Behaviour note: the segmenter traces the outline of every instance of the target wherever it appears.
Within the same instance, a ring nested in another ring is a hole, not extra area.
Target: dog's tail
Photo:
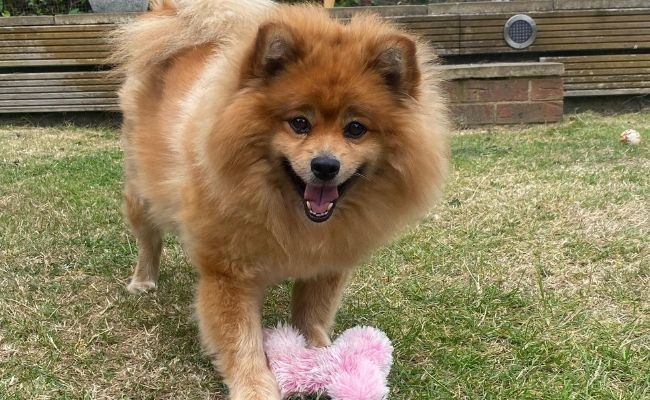
[[[274,4],[269,0],[150,0],[150,11],[135,20],[115,30],[109,39],[114,49],[111,62],[119,73],[137,73],[146,70],[153,65],[160,64],[184,49],[208,43],[221,43],[241,34],[243,30],[255,26],[254,21],[266,13]]]
[[[163,61],[170,55],[165,52],[175,40],[174,36],[181,30],[181,24],[177,17],[178,7],[175,0],[150,0],[149,6],[151,11],[139,17],[135,20],[116,29],[108,38],[113,48],[113,52],[110,61],[115,67],[115,73],[130,73],[144,70],[149,66]]]

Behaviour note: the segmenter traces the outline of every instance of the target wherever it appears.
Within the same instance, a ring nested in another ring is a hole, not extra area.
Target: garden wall
[[[451,103],[452,116],[456,123],[462,126],[493,124],[551,123],[561,120],[563,113],[563,100],[564,94],[562,78],[563,68],[562,63],[500,63],[496,64],[484,64],[456,65],[443,67],[443,74],[448,81],[445,87]]]

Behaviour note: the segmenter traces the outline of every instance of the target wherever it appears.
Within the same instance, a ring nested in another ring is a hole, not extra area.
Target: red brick
[[[463,126],[489,124],[493,124],[495,121],[495,104],[456,104],[450,106],[452,118],[458,125]]]
[[[451,103],[459,103],[463,102],[463,92],[462,81],[447,81],[442,83],[441,88],[443,93]]]
[[[547,78],[531,79],[531,100],[535,101],[538,100],[562,100],[564,95],[564,91],[562,79],[559,77]]]
[[[512,101],[524,101],[528,100],[529,82],[528,78],[509,78],[505,79],[471,79],[464,81],[464,102],[489,102]]]
[[[559,102],[529,102],[507,103],[496,104],[496,124],[502,124],[537,123],[541,123],[556,122],[562,119],[563,111],[563,104],[560,100]]]

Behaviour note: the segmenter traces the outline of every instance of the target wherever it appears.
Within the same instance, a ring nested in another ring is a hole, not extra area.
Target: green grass
[[[650,150],[650,112],[611,117],[583,114],[569,117],[560,125],[459,132],[452,139],[453,167],[444,199],[425,221],[391,246],[380,250],[356,275],[337,320],[336,332],[361,323],[384,329],[395,344],[395,361],[390,377],[392,399],[650,399]],[[183,399],[222,398],[226,390],[200,351],[192,311],[194,273],[174,238],[167,239],[160,291],[147,296],[130,296],[123,290],[135,257],[135,243],[125,230],[120,211],[122,168],[117,132],[108,128],[84,128],[60,125],[41,129],[26,125],[0,125],[0,399]],[[288,318],[289,283],[272,289],[265,310],[265,323],[271,325]],[[628,126],[640,130],[645,139],[639,147],[618,144],[618,134]]]

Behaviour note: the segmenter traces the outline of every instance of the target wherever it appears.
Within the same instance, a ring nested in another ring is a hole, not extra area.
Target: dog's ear
[[[417,97],[421,74],[417,63],[416,46],[415,42],[409,37],[401,35],[392,35],[382,40],[378,46],[374,60],[371,64],[371,68],[375,69],[383,78],[386,84],[395,94],[414,97]]]
[[[255,43],[249,58],[248,79],[258,78],[267,81],[280,74],[286,69],[288,65],[296,61],[299,57],[299,51],[295,36],[292,33],[289,28],[279,23],[268,23],[261,26],[258,31]]]

